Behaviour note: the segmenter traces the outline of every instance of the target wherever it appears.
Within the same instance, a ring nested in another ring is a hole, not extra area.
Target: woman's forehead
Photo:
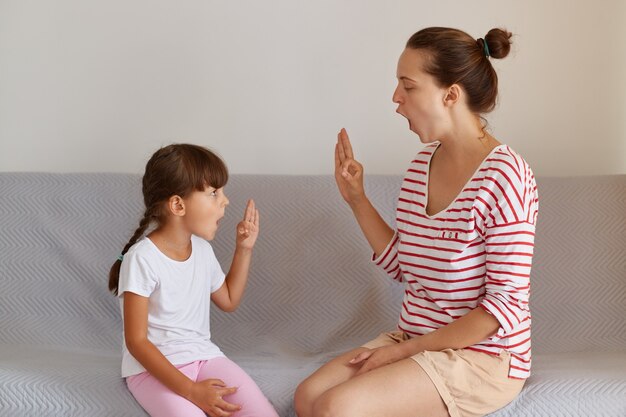
[[[427,74],[424,70],[424,65],[428,57],[427,52],[420,50],[407,48],[402,53],[398,61],[397,74],[398,79],[404,79],[404,78],[413,80]]]

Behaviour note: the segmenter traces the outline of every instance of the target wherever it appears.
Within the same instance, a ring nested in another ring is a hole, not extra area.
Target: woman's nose
[[[395,104],[400,104],[401,101],[400,86],[397,86],[392,96],[392,102],[397,103]]]

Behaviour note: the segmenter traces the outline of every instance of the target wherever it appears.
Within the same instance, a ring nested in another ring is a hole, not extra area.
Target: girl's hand
[[[259,211],[255,208],[255,204],[253,200],[249,200],[245,212],[243,220],[237,225],[237,231],[236,242],[237,248],[246,249],[252,249],[258,236],[259,230]]]
[[[222,398],[225,396],[233,394],[238,390],[234,387],[227,387],[225,383],[218,379],[210,379],[198,382],[193,384],[189,398],[189,400],[200,408],[211,417],[229,417],[235,412],[240,410],[242,406],[229,403]]]
[[[363,183],[363,167],[359,162],[355,160],[349,138],[345,129],[343,127],[338,135],[338,139],[335,148],[335,178],[340,192],[345,201],[349,204],[353,204],[358,202],[365,197],[365,193]]]
[[[394,363],[407,357],[403,352],[401,348],[401,344],[395,344],[397,345],[386,346],[365,351],[360,353],[356,357],[349,361],[350,364],[354,366],[360,366],[360,368],[355,375],[360,375],[364,373],[380,367]]]

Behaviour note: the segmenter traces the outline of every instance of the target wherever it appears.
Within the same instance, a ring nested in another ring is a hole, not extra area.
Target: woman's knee
[[[320,396],[312,403],[312,417],[358,417],[351,405],[353,404],[355,398],[347,398],[343,390],[339,390],[331,389]]]
[[[311,383],[308,378],[299,384],[295,391],[294,398],[294,406],[296,413],[298,417],[310,417],[312,408],[312,404],[315,400],[313,392],[311,388]]]

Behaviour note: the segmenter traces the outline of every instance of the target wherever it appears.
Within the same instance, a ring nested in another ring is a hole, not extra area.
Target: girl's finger
[[[226,385],[222,380],[218,379],[211,379],[209,380],[208,380],[210,384],[211,385],[223,387],[227,386]]]
[[[216,417],[230,417],[233,413],[222,410],[221,408],[216,405],[215,407],[214,405],[212,412],[212,417],[213,415]]]
[[[259,211],[257,208],[255,211],[254,222],[254,224],[257,228],[258,231],[259,223]]]
[[[237,411],[241,409],[241,406],[234,404],[228,402],[222,399],[221,401],[217,403],[217,406],[223,410],[229,412],[233,412]],[[223,394],[226,395],[230,395],[228,394]]]
[[[248,200],[244,215],[244,221],[250,221],[250,220],[252,216],[253,201],[252,200]]]

